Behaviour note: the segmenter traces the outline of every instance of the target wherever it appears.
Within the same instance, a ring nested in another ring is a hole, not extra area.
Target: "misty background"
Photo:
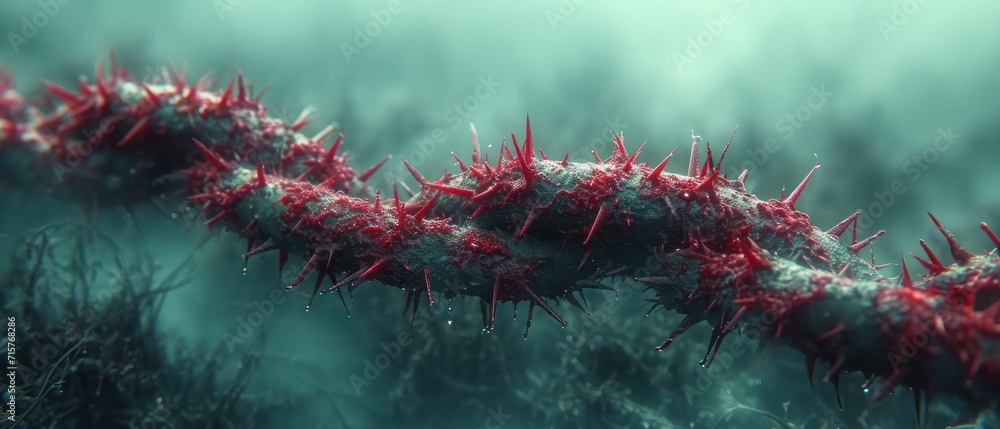
[[[253,0],[93,1],[7,1],[0,5],[0,29],[5,34],[0,63],[10,69],[22,94],[38,93],[41,77],[69,87],[82,75],[93,76],[94,61],[106,62],[111,49],[134,76],[155,77],[168,65],[186,66],[191,78],[210,73],[225,84],[239,69],[257,90],[271,84],[263,100],[271,115],[293,120],[307,105],[318,108],[317,119],[303,131],[309,136],[335,121],[345,133],[345,146],[359,171],[392,153],[393,157],[372,181],[378,188],[389,191],[395,179],[416,186],[399,159],[410,159],[429,178],[457,169],[452,151],[468,161],[471,149],[469,123],[474,123],[485,151],[494,159],[503,135],[523,135],[525,115],[530,114],[535,144],[554,158],[568,152],[572,161],[591,161],[590,149],[610,155],[610,131],[623,131],[630,151],[647,141],[641,159],[653,165],[677,147],[678,154],[668,171],[682,173],[693,131],[721,150],[735,126],[740,124],[725,162],[732,177],[749,168],[748,190],[767,200],[795,187],[818,159],[823,164],[796,205],[820,228],[832,226],[859,208],[867,210],[857,238],[888,230],[874,245],[876,263],[898,263],[901,252],[918,252],[921,237],[946,254],[946,245],[924,212],[931,211],[971,250],[981,254],[990,243],[978,228],[981,221],[1000,226],[997,159],[1000,104],[1000,32],[995,29],[1000,3],[981,1],[782,2],[751,0],[681,2],[517,1],[262,2]],[[405,399],[396,382],[380,377],[358,395],[350,380],[406,323],[401,317],[373,322],[366,312],[400,315],[403,304],[394,290],[369,285],[359,288],[347,319],[337,297],[322,296],[308,314],[303,296],[294,294],[267,319],[271,355],[255,378],[257,391],[310,392],[310,412],[289,412],[309,423],[335,401],[350,421],[363,428],[382,402]],[[218,343],[257,302],[281,287],[273,257],[250,262],[248,274],[242,274],[242,243],[232,235],[173,220],[148,207],[138,207],[134,218],[115,208],[106,208],[95,222],[137,250],[153,253],[165,268],[175,267],[209,236],[189,268],[199,274],[199,283],[173,293],[162,314],[162,328],[189,344]],[[555,355],[546,342],[563,334],[538,313],[528,342],[519,340],[524,321],[498,323],[498,331],[513,331],[506,337],[479,334],[476,323],[435,323],[440,328],[474,333],[470,353],[492,342],[524,355]],[[22,209],[7,204],[0,211],[5,252],[20,232],[51,220],[84,216],[76,207],[40,196],[12,198]],[[482,410],[450,409],[457,427],[480,427],[498,405],[518,400],[484,392]],[[660,334],[632,346],[651,348],[670,332],[673,316],[656,314],[648,319]],[[636,298],[620,311],[621,321],[644,317]],[[679,339],[700,350],[709,328]],[[479,314],[475,302],[458,300],[453,312]],[[514,415],[512,427],[534,427],[530,416]],[[676,364],[692,375],[701,369],[694,358]],[[816,397],[829,403],[833,396],[818,380]],[[385,371],[405,381],[395,363]],[[883,271],[892,277],[900,271],[895,265]],[[850,383],[844,397],[859,393]],[[800,367],[794,379],[805,384]],[[560,313],[580,313],[563,305]]]

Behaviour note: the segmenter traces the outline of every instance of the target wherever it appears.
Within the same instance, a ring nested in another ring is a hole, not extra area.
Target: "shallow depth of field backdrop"
[[[393,1],[349,2],[228,0],[138,1],[60,1],[51,3],[17,0],[0,4],[0,63],[12,71],[22,94],[40,91],[39,77],[69,86],[112,49],[135,76],[155,77],[167,64],[186,65],[191,77],[210,72],[224,82],[239,69],[258,89],[272,83],[264,100],[271,114],[291,120],[309,105],[318,108],[318,119],[305,130],[310,135],[332,122],[339,122],[356,169],[395,155],[372,181],[385,192],[396,179],[416,186],[399,161],[405,157],[430,177],[457,170],[451,151],[469,157],[471,121],[494,158],[502,136],[523,132],[525,113],[531,116],[536,146],[576,161],[592,160],[590,148],[610,154],[610,131],[623,131],[630,150],[648,140],[642,159],[655,163],[676,147],[681,160],[687,156],[692,130],[721,149],[736,124],[741,125],[726,160],[731,177],[749,168],[749,190],[764,199],[796,186],[818,158],[823,164],[797,205],[824,229],[863,207],[859,235],[888,230],[874,245],[876,262],[898,262],[900,253],[917,252],[920,237],[944,250],[925,212],[931,210],[974,252],[986,249],[978,222],[1000,223],[998,154],[1000,71],[1000,3],[981,1],[780,2],[756,0],[659,2],[539,1]],[[646,318],[640,289],[594,320],[566,305],[558,307],[571,324],[565,331],[539,313],[527,341],[521,340],[524,318],[499,317],[495,332],[481,335],[476,301],[457,299],[448,311],[420,314],[428,323],[396,354],[390,344],[408,328],[399,291],[368,283],[355,291],[349,319],[336,296],[322,296],[307,314],[303,295],[290,293],[252,334],[268,336],[249,392],[299,398],[268,417],[263,427],[631,427],[641,421],[649,427],[776,427],[778,419],[799,427],[911,428],[915,423],[909,392],[872,407],[857,375],[844,380],[845,412],[837,411],[832,388],[818,377],[812,394],[798,352],[784,351],[771,358],[763,374],[753,341],[741,340],[747,350],[710,373],[698,365],[710,327],[695,328],[666,353],[650,352],[676,324],[677,315],[655,312]],[[216,346],[281,285],[274,256],[253,260],[243,276],[242,243],[232,235],[174,220],[149,207],[137,207],[134,219],[119,208],[107,208],[89,220],[136,252],[151,252],[167,270],[179,264],[207,234],[216,237],[200,248],[189,270],[198,276],[195,283],[170,295],[160,325],[171,344]],[[79,204],[4,189],[0,220],[0,248],[6,255],[23,232],[51,220],[85,218]],[[939,425],[956,411],[942,404],[930,410]],[[373,371],[370,365],[383,353],[393,354],[387,367]],[[615,294],[588,293],[593,309]],[[234,368],[246,344],[236,344],[227,361]],[[667,168],[680,173],[682,161]]]

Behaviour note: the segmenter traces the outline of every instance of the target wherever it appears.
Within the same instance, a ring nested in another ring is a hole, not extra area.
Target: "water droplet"
[[[133,167],[133,169],[130,169],[130,174],[134,175],[135,173],[136,175],[136,171]]]
[[[246,267],[245,267],[243,268],[242,269],[242,275],[247,275],[247,271],[248,271]]]
[[[254,205],[253,204],[249,204],[248,207],[249,209],[253,209],[254,207]]]
[[[172,219],[176,220],[178,217],[179,216],[175,213],[172,213],[171,216]]]
[[[448,325],[452,325],[453,321],[454,320],[449,320],[447,321]]]

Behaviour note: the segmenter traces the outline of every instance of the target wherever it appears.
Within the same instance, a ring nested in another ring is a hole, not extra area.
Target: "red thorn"
[[[564,157],[561,163],[562,166],[566,166],[568,165],[568,161],[569,153],[567,152]]]
[[[278,259],[279,266],[279,274],[282,272],[284,267],[287,262],[289,256],[287,252],[283,250],[279,250],[279,261]]]
[[[422,222],[440,195],[441,194],[436,194],[414,215],[418,222]]]
[[[603,225],[610,217],[611,215],[609,208],[609,204],[605,202],[606,203],[602,203],[596,216],[592,224],[587,237],[583,243],[585,245],[589,244],[592,239],[593,239],[594,235]]]
[[[720,174],[721,170],[716,170],[703,181],[692,190],[696,191],[701,191],[710,188],[717,177]]]
[[[548,155],[541,149],[538,150],[543,160],[549,161],[550,159]]]
[[[531,289],[526,284],[520,283],[520,287],[531,297],[534,303],[540,306],[552,317],[559,323],[563,326],[567,326],[567,322],[562,319],[550,306],[546,303]]]
[[[631,156],[623,167],[623,171],[630,172],[632,167],[645,146],[648,142],[643,142],[633,155]]]
[[[244,228],[243,232],[248,232],[250,231],[259,225],[258,220],[254,219]]]
[[[817,341],[822,341],[827,339],[843,331],[847,327],[841,323],[832,329],[821,335],[817,337]]]
[[[302,282],[305,278],[312,270],[316,268],[318,260],[318,254],[313,254],[300,271],[288,286],[286,286],[286,290],[290,290]]]
[[[526,134],[524,146],[524,150],[529,162],[532,158],[534,156],[534,152],[532,136],[530,122],[530,116],[526,114]]]
[[[984,221],[979,224],[984,231],[991,239],[996,246],[1000,249],[1000,239],[990,228]]]
[[[862,211],[863,210],[859,209],[848,217],[836,225],[826,232],[827,234],[839,239],[843,234],[851,224],[851,223],[855,221]]]
[[[514,148],[517,153],[517,158],[522,170],[522,174],[526,182],[529,187],[533,184],[533,173],[528,164],[530,161],[530,155],[525,156],[522,151],[519,147],[515,137],[513,133],[511,135]]]
[[[740,249],[749,263],[751,267],[755,269],[770,268],[771,266],[770,262],[763,256],[763,250],[748,236],[744,236],[739,242]]]
[[[862,249],[874,240],[884,234],[885,232],[883,229],[873,235],[865,239],[851,245],[849,247],[854,253],[858,253]]]
[[[151,127],[149,116],[145,116],[139,120],[122,139],[118,142],[117,147],[121,147],[134,140],[141,134],[148,132]]]
[[[905,288],[913,288],[913,282],[907,267],[905,260],[901,253],[902,267],[902,273],[901,286]]]
[[[697,140],[692,143],[691,155],[689,163],[688,176],[691,177],[695,177],[698,173],[699,160],[698,149],[698,142]]]
[[[245,259],[258,254],[272,250],[276,248],[276,244],[273,239],[269,239],[262,244],[251,250],[242,256]]]
[[[418,182],[422,185],[426,185],[429,183],[424,176],[411,164],[405,159],[402,159],[403,164]]]
[[[645,178],[645,180],[649,180],[658,179],[662,173],[676,151],[674,148],[671,153],[660,162]]]
[[[71,109],[79,105],[82,100],[79,96],[68,89],[58,85],[52,82],[43,80],[42,84],[51,92],[66,103]]]
[[[238,71],[237,75],[238,85],[238,90],[237,101],[240,106],[246,101],[246,90],[244,84],[243,76],[241,71]]]
[[[537,206],[532,206],[522,226],[518,231],[514,238],[516,240],[524,235],[529,226],[538,215],[537,211]]]
[[[311,140],[316,142],[320,142],[324,139],[330,134],[337,128],[337,124],[335,123],[329,125],[317,133]],[[328,152],[327,157],[331,157],[334,155]],[[342,141],[342,136],[340,138]]]
[[[429,305],[432,306],[436,304],[432,296],[431,292],[430,269],[424,267],[423,272],[425,283],[426,289],[429,301]]]
[[[394,194],[394,203],[397,215],[397,229],[402,231],[405,227],[406,221],[406,214],[402,203],[399,197],[398,188],[394,186],[393,190]]]
[[[218,169],[226,171],[230,170],[232,167],[230,166],[216,154],[205,146],[202,142],[195,138],[191,138],[198,147],[208,162]]]
[[[333,145],[329,151],[325,154],[323,160],[325,164],[331,162],[342,144],[344,135],[343,133],[339,133],[339,134]],[[325,128],[316,136],[323,135],[326,130]],[[328,128],[332,127],[332,125],[327,127]]]
[[[377,163],[367,169],[358,176],[359,180],[363,182],[367,182],[370,178],[373,175],[393,156],[390,154]]]
[[[230,99],[231,98],[234,85],[234,80],[231,79],[220,100],[218,104],[219,107],[223,107],[227,106]]]
[[[152,103],[157,106],[161,104],[161,98],[151,90],[151,89],[146,83],[142,83],[141,85]]]
[[[263,162],[259,162],[261,163],[258,163],[256,168],[257,172],[257,176],[258,186],[261,187],[265,187],[266,185],[266,181],[264,173],[264,166]]]
[[[929,259],[932,264],[941,268],[940,272],[946,271],[947,267],[933,252],[929,247],[924,240],[920,240],[919,242],[921,246],[927,255]]]
[[[186,76],[179,73],[173,64],[174,63],[170,63],[169,66],[175,81],[175,85],[177,88],[178,93],[184,90],[186,86]]]
[[[734,129],[730,136],[724,149],[721,155],[718,163],[716,167],[717,170],[721,169],[721,165],[728,150],[730,148],[731,142],[735,135],[739,127],[739,124],[737,124]]]
[[[424,184],[431,188],[439,190],[446,193],[462,197],[471,199],[476,193],[472,190],[466,189],[432,182],[428,182]]]
[[[613,131],[611,132],[615,146],[614,153],[612,157],[616,158],[627,159],[629,155],[625,146],[624,145],[624,141],[622,136]]]
[[[229,215],[230,214],[226,211],[222,211],[215,216],[204,223],[206,225],[210,226]]]
[[[596,163],[600,164],[603,162],[600,157],[594,149],[592,147],[591,151]]]
[[[580,262],[578,266],[578,271],[579,271],[589,258],[590,254],[593,249],[592,248],[588,248],[585,252],[583,257],[582,257]]]
[[[697,322],[691,315],[687,315],[677,326],[672,332],[668,338],[659,345],[655,347],[655,351],[662,351],[668,347],[674,340],[685,332]]]
[[[452,154],[456,160],[461,171],[461,172],[465,172],[469,169],[468,168],[461,159],[458,155],[453,152],[452,153]]]
[[[787,204],[793,208],[795,203],[800,196],[803,191],[816,170],[822,165],[818,161],[815,165],[802,181],[783,202]]]
[[[499,292],[501,279],[497,277],[494,283],[492,298],[491,302],[488,329],[492,329],[495,325],[495,319]]]
[[[482,162],[480,147],[478,143],[478,134],[474,125],[470,123],[470,128],[472,136],[473,151],[472,152],[472,164],[478,164]]]
[[[363,279],[375,274],[383,268],[389,261],[389,259],[381,259],[377,261],[360,275],[359,278]]]
[[[975,256],[974,254],[964,249],[957,241],[953,234],[945,229],[934,215],[928,212],[929,216],[942,234],[943,234],[948,242],[952,256],[961,265],[967,265]]]
[[[936,275],[945,272],[948,268],[945,266],[923,259],[918,256],[911,254],[917,261],[921,263],[924,267],[930,271],[930,275]]]

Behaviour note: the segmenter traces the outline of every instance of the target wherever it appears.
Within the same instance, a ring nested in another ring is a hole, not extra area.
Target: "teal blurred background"
[[[346,133],[346,147],[359,169],[394,154],[374,183],[387,190],[396,179],[415,185],[398,160],[408,158],[430,177],[456,168],[451,151],[469,159],[471,121],[494,156],[503,135],[523,132],[525,114],[530,114],[536,145],[554,157],[569,152],[573,161],[590,161],[590,148],[610,154],[610,131],[623,131],[630,149],[648,140],[642,158],[656,163],[676,147],[681,160],[687,156],[692,131],[721,148],[737,123],[739,128],[726,159],[732,176],[750,168],[749,190],[762,198],[775,198],[796,185],[818,159],[824,164],[797,205],[820,227],[829,227],[861,207],[867,210],[858,235],[888,230],[874,245],[876,262],[898,262],[900,252],[917,252],[920,237],[943,250],[944,246],[924,212],[933,211],[971,250],[982,252],[988,244],[977,223],[1000,224],[998,153],[1000,70],[1000,3],[983,1],[782,2],[751,0],[681,2],[517,1],[265,2],[254,0],[100,1],[65,0],[61,2],[7,1],[0,5],[0,28],[6,35],[0,61],[14,72],[21,93],[38,92],[41,77],[69,86],[112,49],[134,75],[153,78],[168,64],[186,65],[192,77],[210,73],[225,82],[240,69],[258,88],[272,83],[264,101],[272,115],[293,119],[306,105],[319,108],[318,120],[304,130],[309,135],[336,121]],[[328,410],[323,401],[336,402],[355,428],[372,426],[388,402],[407,402],[403,369],[357,394],[349,380],[404,324],[397,295],[372,286],[360,289],[349,320],[335,298],[323,297],[317,310],[305,314],[301,297],[292,298],[269,321],[274,359],[264,362],[256,388],[314,392],[312,407],[288,412],[305,428]],[[166,268],[178,264],[206,234],[220,237],[201,249],[194,267],[204,282],[174,293],[163,315],[163,328],[190,343],[217,342],[248,309],[243,304],[264,298],[279,285],[272,260],[251,263],[249,274],[242,277],[241,244],[230,234],[209,233],[199,225],[189,228],[140,207],[134,219],[110,208],[96,221],[140,251],[152,251]],[[527,342],[518,339],[523,320],[499,325],[517,335],[480,335],[474,323],[436,324],[450,334],[421,340],[441,342],[470,333],[471,351],[500,344],[520,357],[557,360],[546,342],[563,335],[539,317]],[[76,208],[34,196],[26,211],[3,209],[1,233],[11,237],[46,220],[80,216]],[[468,394],[484,405],[447,410],[457,427],[480,427],[496,408],[522,399],[485,388]],[[659,326],[633,348],[652,347],[667,333],[673,316],[656,314],[645,321]],[[539,424],[540,416],[514,415],[509,427],[604,427],[583,422],[578,426]],[[671,359],[691,381],[698,370],[697,359],[678,352]],[[633,299],[617,317],[623,321],[642,317],[641,300]],[[443,390],[476,385],[477,378],[440,384]],[[476,303],[456,301],[455,313],[477,313]],[[684,340],[700,351],[705,330]],[[408,368],[449,367],[450,362],[426,361]],[[543,374],[546,367],[525,359],[519,363]],[[698,427],[695,416],[675,420],[675,424]],[[818,388],[817,398],[828,403],[833,394]],[[43,12],[45,25],[26,24]],[[803,370],[796,365],[793,378],[804,383]],[[402,427],[430,424],[412,420],[397,423]],[[573,416],[572,402],[557,412]],[[855,414],[868,405],[856,398]],[[365,312],[393,315],[388,321]],[[682,161],[667,169],[680,173]],[[846,427],[859,425],[853,414]]]

